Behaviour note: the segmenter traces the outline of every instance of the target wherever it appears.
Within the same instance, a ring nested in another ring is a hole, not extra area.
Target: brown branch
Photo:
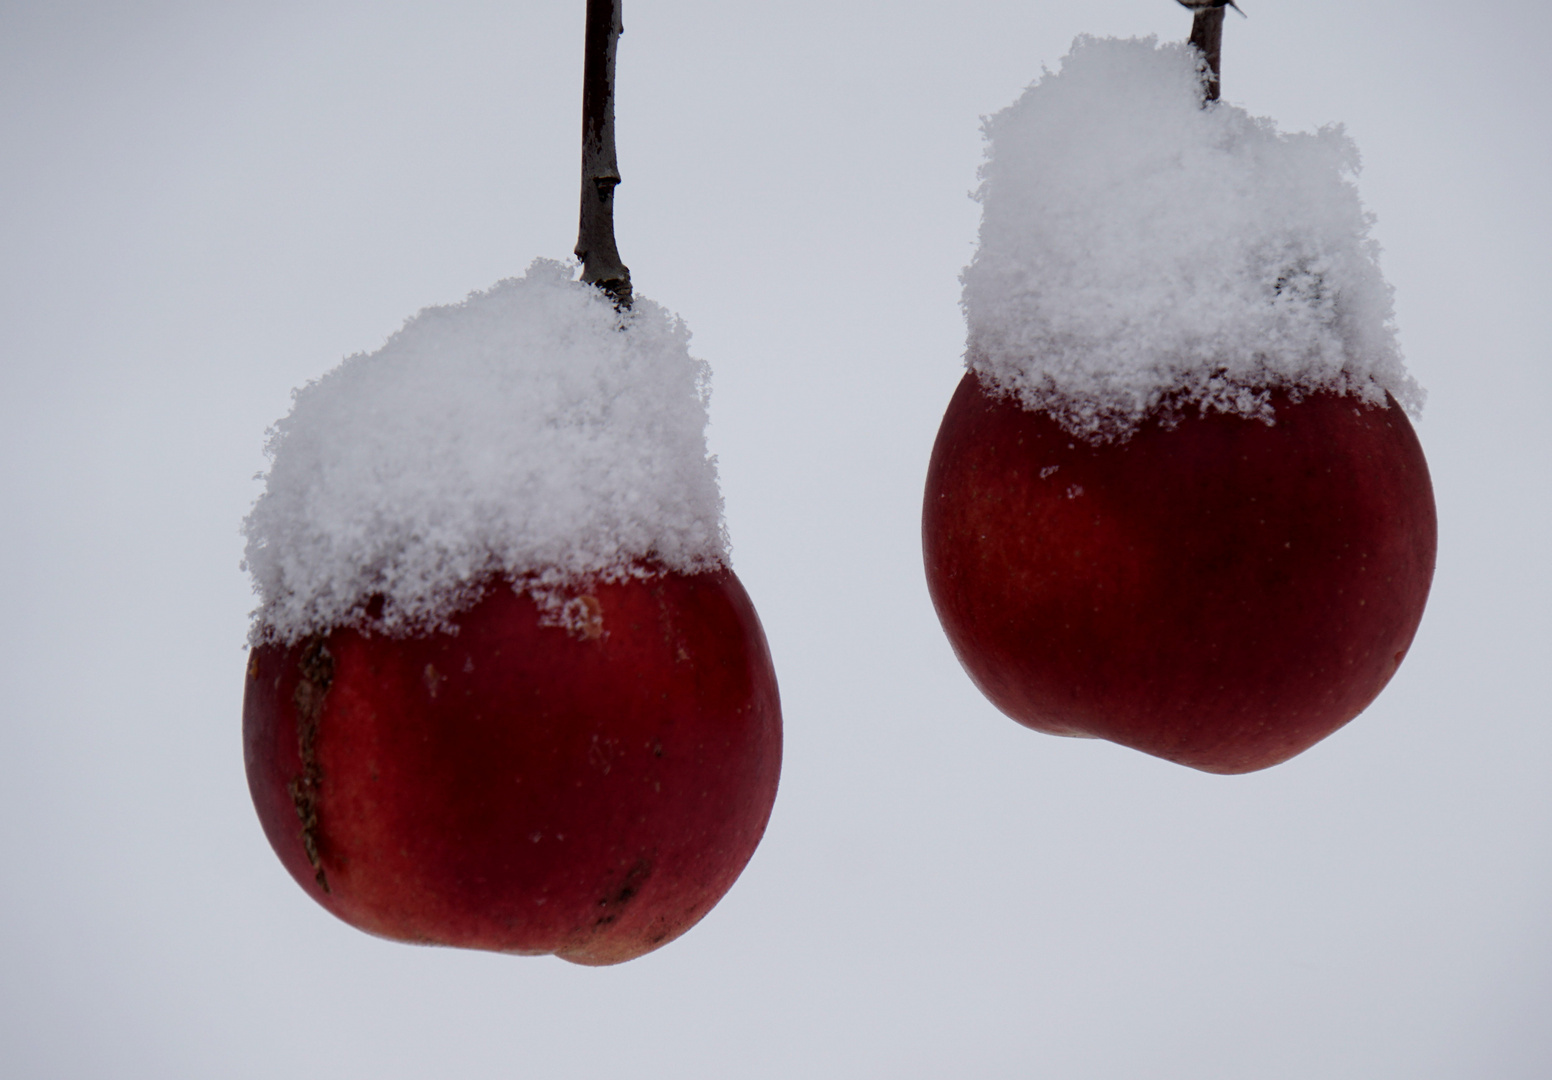
[[[595,285],[609,294],[619,309],[630,307],[632,294],[628,268],[621,261],[614,234],[613,208],[614,188],[621,182],[615,148],[614,92],[617,42],[622,31],[622,0],[587,0],[583,91],[582,177],[579,235],[575,253],[583,264],[582,281]]]
[[[1212,7],[1198,7],[1195,12],[1189,43],[1197,48],[1202,54],[1210,73],[1205,86],[1205,103],[1218,100],[1220,93],[1220,67],[1222,32],[1225,13],[1224,5]]]

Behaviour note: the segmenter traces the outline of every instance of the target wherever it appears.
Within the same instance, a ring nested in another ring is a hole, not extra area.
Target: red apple
[[[1127,440],[1094,445],[1068,433],[1046,414],[1025,410],[1016,398],[987,391],[973,372],[962,380],[942,422],[929,467],[923,521],[924,554],[930,594],[953,648],[973,681],[1000,710],[1029,727],[1056,734],[1100,737],[1206,771],[1234,774],[1269,767],[1301,752],[1363,711],[1392,677],[1413,640],[1429,591],[1436,552],[1436,522],[1429,470],[1404,411],[1331,394],[1274,395],[1275,424],[1214,412],[1186,415],[1173,425],[1151,420]]]
[[[781,724],[776,681],[763,631],[745,591],[730,570],[596,584],[572,601],[565,625],[548,625],[535,601],[498,582],[457,619],[457,631],[402,638],[342,629],[289,646],[260,645],[250,656],[244,706],[245,757],[251,791],[268,839],[293,877],[325,908],[359,929],[397,940],[532,954],[553,953],[580,964],[615,964],[655,949],[693,926],[730,888],[760,841],[775,798],[781,755]]]

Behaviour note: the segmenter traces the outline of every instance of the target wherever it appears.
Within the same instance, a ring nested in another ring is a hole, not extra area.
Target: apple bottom
[[[244,705],[245,760],[252,796],[268,839],[293,877],[326,909],[362,930],[394,940],[531,954],[552,953],[581,964],[612,964],[649,952],[689,929],[728,891],[759,843],[775,799],[781,756],[781,722],[775,675],[758,617],[736,576],[724,571],[590,585],[566,606],[564,625],[546,625],[534,600],[494,581],[477,604],[456,617],[457,631],[402,639],[342,629],[286,647],[260,645],[250,655]]]
[[[985,390],[971,373],[960,384],[944,418],[929,465],[923,520],[924,557],[932,600],[955,652],[973,681],[1000,710],[1029,727],[1049,733],[1100,737],[1206,771],[1237,774],[1272,766],[1304,750],[1360,713],[1390,680],[1414,638],[1429,591],[1436,552],[1436,520],[1429,473],[1417,438],[1400,407],[1373,407],[1332,394],[1274,398],[1275,424],[1216,413],[1184,416],[1173,428],[1151,420],[1125,442],[1095,445],[1072,436],[1048,416]]]

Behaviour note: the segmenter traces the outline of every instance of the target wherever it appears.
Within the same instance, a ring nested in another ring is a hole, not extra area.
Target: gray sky
[[[957,274],[973,250],[980,116],[1004,107],[1081,33],[1184,37],[1191,18],[1171,0],[1090,3],[630,0],[620,55],[619,245],[639,291],[684,315],[715,374],[712,418],[736,566],[763,618],[781,680],[787,739],[782,787],[765,841],[737,886],[699,927],[661,952],[613,969],[386,944],[336,922],[297,889],[268,848],[248,800],[239,741],[248,592],[237,525],[257,493],[263,430],[287,410],[290,389],[384,338],[420,306],[453,301],[574,244],[582,2],[0,4],[0,683],[0,1038],[7,1077],[268,1078],[306,1072],[351,1077],[1047,1077],[1077,1080],[1540,1078],[1552,1073],[1552,730],[1544,683],[1552,636],[1552,435],[1547,424],[1552,155],[1551,11],[1527,0],[1476,8],[1430,0],[1245,0],[1225,31],[1225,97],[1292,130],[1344,121],[1357,141],[1409,365],[1431,394],[1419,431],[1433,470],[1442,531],[1434,593],[1410,658],[1382,698],[1351,726],[1284,766],[1246,777],[1210,777],[1104,743],[1041,737],[999,716],[962,675],[933,617],[919,564],[919,495],[935,428],[961,369]]]

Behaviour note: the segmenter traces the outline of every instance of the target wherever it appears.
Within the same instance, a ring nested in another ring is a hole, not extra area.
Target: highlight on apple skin
[[[286,646],[261,645],[251,652],[244,706],[245,758],[252,795],[268,839],[298,884],[329,911],[358,928],[394,940],[529,954],[552,953],[582,965],[618,964],[661,946],[693,926],[733,884],[761,838],[774,802],[781,758],[781,722],[774,671],[758,617],[734,574],[720,571],[599,583],[572,599],[565,623],[547,617],[534,601],[498,581],[458,621],[458,632],[396,638],[343,628]]]
[[[1403,410],[1327,394],[1275,399],[1276,423],[1217,413],[1187,415],[1172,426],[1152,420],[1125,441],[1091,444],[1006,395],[990,394],[970,372],[954,394],[933,449],[924,503],[923,542],[929,591],[954,651],[978,688],[1003,712],[1028,727],[1054,734],[1100,737],[1204,771],[1236,774],[1269,767],[1298,754],[1359,714],[1389,682],[1413,640],[1427,599],[1436,552],[1436,521],[1430,479],[1420,446]]]

